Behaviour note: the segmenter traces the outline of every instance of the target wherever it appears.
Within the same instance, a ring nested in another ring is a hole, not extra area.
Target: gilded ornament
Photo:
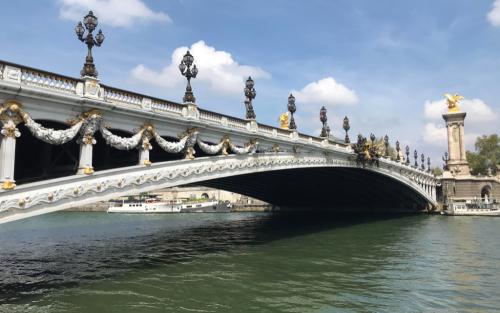
[[[445,96],[447,100],[448,110],[449,113],[453,113],[460,112],[460,110],[458,106],[459,101],[463,99],[464,99],[464,97],[460,95],[456,94],[453,95],[445,93],[447,94],[443,95]]]
[[[144,160],[143,164],[146,166],[149,166],[153,163],[149,160]]]
[[[22,199],[19,199],[18,203],[19,207],[23,208],[25,206],[26,202],[25,198],[20,198]]]
[[[289,112],[284,112],[286,113],[281,114],[279,118],[280,126],[281,129],[289,129]]]
[[[93,167],[88,166],[84,168],[83,173],[89,175],[94,173]]]
[[[13,181],[7,180],[2,183],[2,189],[7,190],[11,190],[15,188],[16,186],[16,185]]]
[[[9,121],[12,121],[14,125],[16,125],[24,121],[21,115],[22,109],[22,105],[19,101],[10,99],[5,101],[0,109],[0,119],[4,124]]]

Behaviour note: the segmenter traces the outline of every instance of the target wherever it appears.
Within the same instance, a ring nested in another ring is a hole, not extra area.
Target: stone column
[[[85,118],[84,124],[80,130],[81,136],[79,141],[80,145],[80,159],[77,174],[84,174],[91,175],[94,171],[93,164],[93,146],[96,142],[94,135],[98,128],[100,124],[101,120],[101,113],[97,111],[93,110],[85,113],[83,115]]]
[[[1,130],[0,157],[0,180],[2,189],[7,190],[14,189],[16,185],[14,178],[15,157],[16,143],[16,139],[21,135],[16,125],[22,121],[19,115],[21,104],[16,101],[8,100],[3,105],[0,112],[0,119],[4,125]]]
[[[92,163],[93,151],[93,146],[96,142],[92,134],[85,134],[81,140],[80,147],[80,156],[79,165],[78,169],[77,174],[84,174],[91,175],[94,171]]]
[[[447,161],[447,167],[453,176],[460,175],[469,175],[470,171],[466,157],[465,151],[464,130],[464,120],[466,116],[466,112],[449,112],[443,115],[443,119],[446,121],[448,145],[449,161]]]
[[[14,173],[15,159],[16,138],[20,136],[20,133],[16,126],[12,121],[9,121],[3,125],[1,132],[0,157],[0,177],[2,185],[2,189],[9,190],[15,187]]]
[[[146,130],[143,136],[141,145],[139,148],[139,163],[137,164],[141,165],[150,166],[151,162],[149,158],[150,156],[150,151],[152,148],[152,146],[150,142],[150,137],[148,130]]]

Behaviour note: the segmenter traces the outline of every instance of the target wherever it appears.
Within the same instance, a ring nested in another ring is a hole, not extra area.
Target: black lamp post
[[[345,143],[350,143],[350,140],[348,135],[348,131],[350,128],[349,120],[347,116],[346,115],[343,121],[343,129],[344,129],[346,134],[345,137]]]
[[[256,96],[256,91],[254,87],[254,82],[251,77],[248,77],[244,90],[244,91],[246,98],[245,102],[246,112],[246,119],[256,120],[256,115],[253,108],[252,101]]]
[[[190,82],[191,78],[196,78],[198,71],[196,65],[193,65],[194,57],[190,54],[189,50],[188,50],[181,61],[179,65],[179,69],[182,75],[186,77],[187,83],[185,94],[183,98],[184,103],[195,103],[195,99]]]
[[[409,165],[410,163],[409,155],[410,153],[410,149],[408,145],[407,145],[405,149],[406,159],[406,165]]]
[[[389,158],[389,138],[387,134],[386,134],[384,138],[385,155],[386,158]]]
[[[375,143],[376,136],[372,133],[370,134],[370,138],[372,145]]]
[[[326,124],[327,120],[327,111],[325,107],[323,106],[320,110],[320,120],[322,123],[322,128],[320,136],[321,137],[325,138],[328,137],[327,126]]]
[[[288,111],[290,112],[291,116],[291,118],[289,124],[289,129],[296,130],[297,128],[294,118],[294,114],[296,111],[295,97],[291,94],[290,95],[288,98]]]
[[[427,168],[428,166],[427,171],[428,172],[430,173],[431,171],[431,162],[430,157],[427,157]]]
[[[101,46],[105,38],[100,28],[94,39],[93,33],[98,24],[98,20],[96,16],[94,16],[93,12],[89,10],[89,13],[84,17],[83,24],[80,21],[75,28],[76,35],[80,41],[84,42],[87,46],[88,50],[85,62],[82,70],[81,71],[81,76],[83,77],[87,76],[97,78],[98,73],[93,62],[92,50],[93,46]],[[85,28],[87,31],[87,36],[84,36]]]
[[[418,158],[418,154],[417,150],[414,150],[414,158],[415,160],[414,167],[418,168],[418,161],[417,163]]]
[[[399,141],[396,141],[396,148],[395,148],[397,153],[396,160],[398,162],[400,162],[401,161],[400,156],[400,145]]]
[[[421,155],[421,170],[424,171],[425,171],[425,157],[423,153]]]

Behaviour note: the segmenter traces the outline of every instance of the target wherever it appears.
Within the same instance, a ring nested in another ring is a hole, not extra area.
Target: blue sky
[[[500,132],[500,0],[426,0],[420,1],[372,0],[275,0],[236,1],[232,0],[171,0],[167,1],[137,0],[17,0],[2,3],[3,29],[0,33],[1,59],[77,77],[84,61],[85,46],[76,39],[73,27],[89,8],[94,9],[106,38],[102,47],[95,49],[95,60],[101,81],[105,84],[181,102],[185,84],[177,69],[177,61],[187,48],[191,48],[201,73],[193,83],[198,106],[240,117],[244,116],[243,79],[250,74],[254,77],[257,94],[254,104],[258,121],[277,126],[278,115],[286,110],[287,96],[292,91],[297,98],[297,123],[300,131],[317,135],[320,127],[318,112],[322,105],[327,106],[330,126],[336,135],[342,136],[341,121],[346,114],[351,120],[351,137],[372,132],[379,136],[388,134],[392,141],[398,140],[431,156],[435,165],[440,165],[440,156],[446,150],[444,124],[440,116],[445,106],[442,94],[458,92],[466,97],[462,107],[468,112],[466,127],[468,149],[473,149],[474,136]]]

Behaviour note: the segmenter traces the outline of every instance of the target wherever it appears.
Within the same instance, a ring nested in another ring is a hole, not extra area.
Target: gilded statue
[[[289,129],[289,117],[288,112],[284,112],[286,113],[281,114],[279,118],[280,126],[281,129]]]
[[[446,97],[448,106],[448,112],[459,112],[460,110],[458,106],[458,102],[464,98],[463,96],[456,94],[452,95],[448,94],[443,95]]]

